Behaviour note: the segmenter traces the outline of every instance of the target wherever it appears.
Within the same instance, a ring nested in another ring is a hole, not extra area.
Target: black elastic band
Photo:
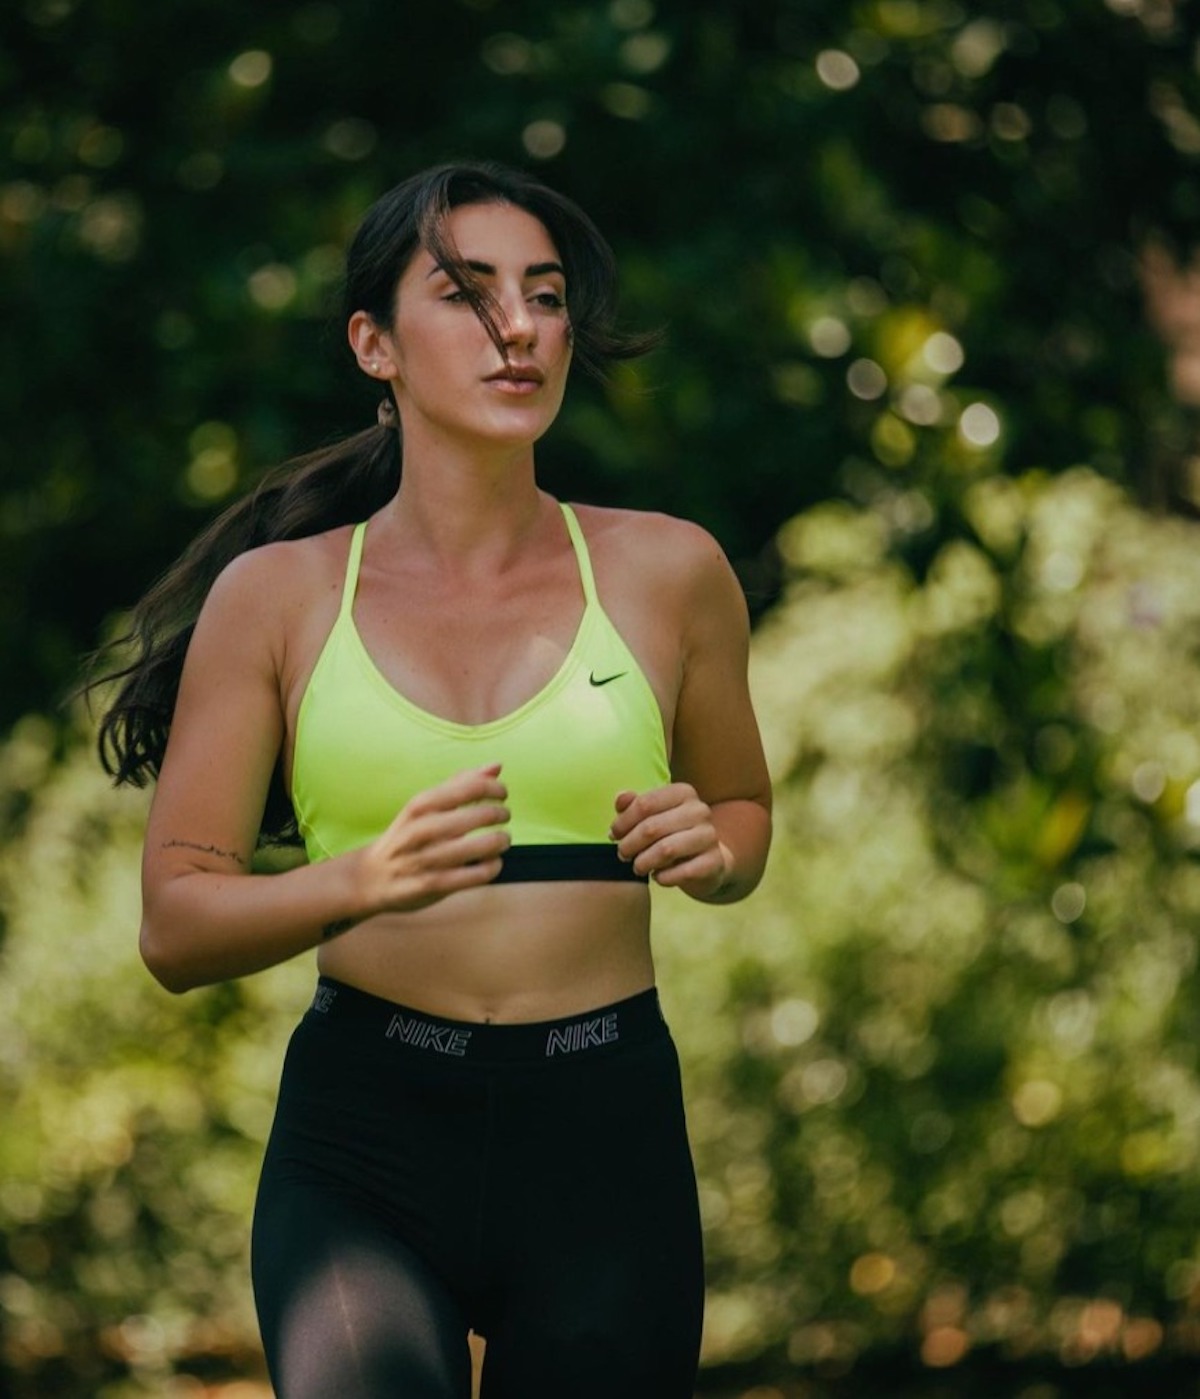
[[[322,975],[305,1021],[311,1028],[325,1027],[353,1037],[359,1043],[381,1054],[414,1053],[432,1060],[484,1062],[524,1062],[617,1052],[618,1047],[649,1043],[662,1038],[667,1032],[656,990],[652,987],[623,1000],[552,1021],[495,1024],[461,1021],[432,1015],[382,998]]]
[[[632,864],[619,859],[615,844],[534,844],[513,846],[504,854],[500,873],[492,883],[548,881],[629,881],[646,882],[646,877],[635,874]]]

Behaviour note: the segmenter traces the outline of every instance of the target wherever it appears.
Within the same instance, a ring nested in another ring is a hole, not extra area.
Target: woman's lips
[[[502,392],[519,396],[531,394],[537,391],[542,387],[540,381],[533,379],[500,376],[489,378],[485,382]]]

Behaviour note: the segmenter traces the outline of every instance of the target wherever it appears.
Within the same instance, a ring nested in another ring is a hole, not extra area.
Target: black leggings
[[[467,1399],[471,1388],[467,1328],[487,1337],[483,1399],[691,1399],[698,1356],[703,1296],[699,1219],[675,1050],[653,991],[558,1023],[495,1026],[438,1020],[324,978],[290,1044],[255,1212],[253,1252],[255,1298],[272,1381],[279,1399]]]

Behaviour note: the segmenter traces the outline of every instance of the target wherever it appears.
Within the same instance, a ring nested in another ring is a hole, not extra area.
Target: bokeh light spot
[[[620,46],[620,59],[627,71],[645,76],[661,68],[669,56],[671,48],[670,42],[665,34],[655,31],[630,35]]]
[[[142,206],[132,194],[116,193],[101,197],[86,204],[81,213],[80,226],[80,237],[85,247],[104,261],[117,263],[130,261],[138,251],[142,228]]]
[[[609,16],[615,26],[627,30],[641,28],[650,23],[654,16],[655,8],[651,0],[611,0],[609,7]]]
[[[933,103],[922,112],[921,123],[923,130],[936,141],[947,143],[959,143],[969,141],[979,136],[983,130],[980,118],[972,111],[954,103]]]
[[[1005,102],[996,104],[991,113],[991,129],[1001,140],[1017,141],[1026,139],[1032,133],[1032,122],[1025,110],[1015,103]]]
[[[922,357],[926,365],[937,374],[948,375],[956,373],[965,363],[965,353],[961,344],[955,337],[944,331],[938,331],[931,334],[922,347]]]
[[[799,998],[791,998],[776,1005],[770,1014],[770,1027],[773,1038],[782,1046],[793,1047],[803,1044],[813,1036],[819,1023],[819,1013],[811,1003]]]
[[[294,299],[297,289],[297,278],[292,269],[284,264],[270,263],[254,271],[248,278],[248,289],[252,300],[263,309],[274,311],[282,310]]]
[[[1005,48],[1005,34],[1002,25],[997,20],[981,18],[968,23],[960,32],[953,42],[950,52],[951,59],[960,74],[969,78],[978,78],[985,75]]]
[[[237,86],[249,89],[260,87],[270,79],[273,69],[273,59],[267,51],[255,49],[243,52],[232,60],[228,69],[230,78]]]
[[[112,127],[98,124],[89,128],[79,142],[79,156],[84,163],[94,168],[105,169],[115,165],[122,155],[124,148],[124,138],[120,132]]]
[[[564,127],[558,120],[542,119],[529,123],[522,132],[522,142],[528,154],[538,159],[548,159],[560,154],[566,143],[567,135]]]
[[[356,161],[365,158],[375,147],[378,141],[378,132],[372,124],[362,119],[350,117],[337,120],[327,128],[322,138],[322,144],[327,151],[343,160]]]
[[[949,1326],[939,1326],[931,1330],[923,1339],[921,1347],[921,1358],[924,1364],[932,1368],[946,1368],[956,1365],[966,1356],[971,1344],[968,1334],[961,1327]]]
[[[205,502],[215,501],[227,496],[237,483],[237,435],[228,423],[214,420],[200,424],[190,435],[189,444],[192,455],[185,472],[185,484],[192,495]]]
[[[826,1104],[835,1101],[847,1087],[848,1073],[844,1064],[832,1058],[825,1058],[813,1062],[805,1066],[800,1075],[800,1083],[805,1098],[812,1104]]]
[[[897,406],[899,413],[910,422],[919,426],[932,426],[940,421],[942,414],[942,403],[937,393],[927,385],[911,384],[906,387],[900,396]]]
[[[835,316],[820,316],[809,327],[808,336],[815,353],[825,358],[837,358],[847,351],[851,343],[851,334],[845,322]]]
[[[532,66],[533,46],[528,40],[519,34],[504,32],[490,36],[483,44],[482,55],[485,65],[498,75],[510,76],[525,72]]]
[[[846,377],[847,385],[854,396],[867,401],[878,399],[886,392],[888,383],[886,374],[878,363],[868,358],[859,358],[849,366]]]
[[[652,111],[653,101],[650,93],[645,89],[633,83],[618,82],[605,85],[600,92],[600,99],[606,109],[614,115],[629,120],[639,120],[644,118]]]
[[[816,70],[819,78],[827,87],[835,91],[846,91],[854,87],[860,80],[861,72],[858,64],[850,54],[840,50],[824,50],[817,55]]]
[[[1047,1125],[1059,1115],[1062,1107],[1063,1095],[1057,1084],[1047,1080],[1037,1079],[1024,1082],[1013,1093],[1011,1103],[1014,1115],[1023,1126],[1036,1128]]]
[[[983,403],[977,402],[968,406],[963,412],[959,421],[959,432],[964,441],[973,447],[984,448],[994,445],[1000,437],[1001,429],[999,417],[991,407]]]
[[[852,1265],[850,1272],[850,1284],[853,1291],[861,1296],[869,1296],[877,1294],[889,1287],[896,1278],[897,1270],[895,1261],[889,1255],[879,1252],[871,1252],[859,1256]]]
[[[1060,885],[1050,897],[1050,911],[1060,923],[1073,923],[1083,915],[1084,909],[1088,907],[1088,896],[1083,884],[1069,883]]]
[[[1161,763],[1153,761],[1144,761],[1135,768],[1130,781],[1131,790],[1140,801],[1149,804],[1156,802],[1162,795],[1166,785],[1167,775]]]
[[[885,412],[877,418],[872,428],[870,438],[872,450],[877,459],[886,466],[895,468],[907,465],[914,456],[916,448],[916,438],[910,427],[893,413]]]
[[[32,223],[41,213],[46,203],[44,192],[30,181],[17,181],[3,187],[0,191],[0,217],[14,223]]]

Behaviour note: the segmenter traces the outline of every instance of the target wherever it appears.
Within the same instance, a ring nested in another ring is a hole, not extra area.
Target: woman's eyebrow
[[[556,273],[565,277],[565,270],[558,261],[546,261],[528,265],[525,269],[524,276],[530,278]],[[483,276],[495,276],[497,270],[494,265],[479,260],[467,259],[464,265],[471,271]],[[440,272],[449,275],[447,267],[441,263],[437,263],[427,275],[427,279]]]

